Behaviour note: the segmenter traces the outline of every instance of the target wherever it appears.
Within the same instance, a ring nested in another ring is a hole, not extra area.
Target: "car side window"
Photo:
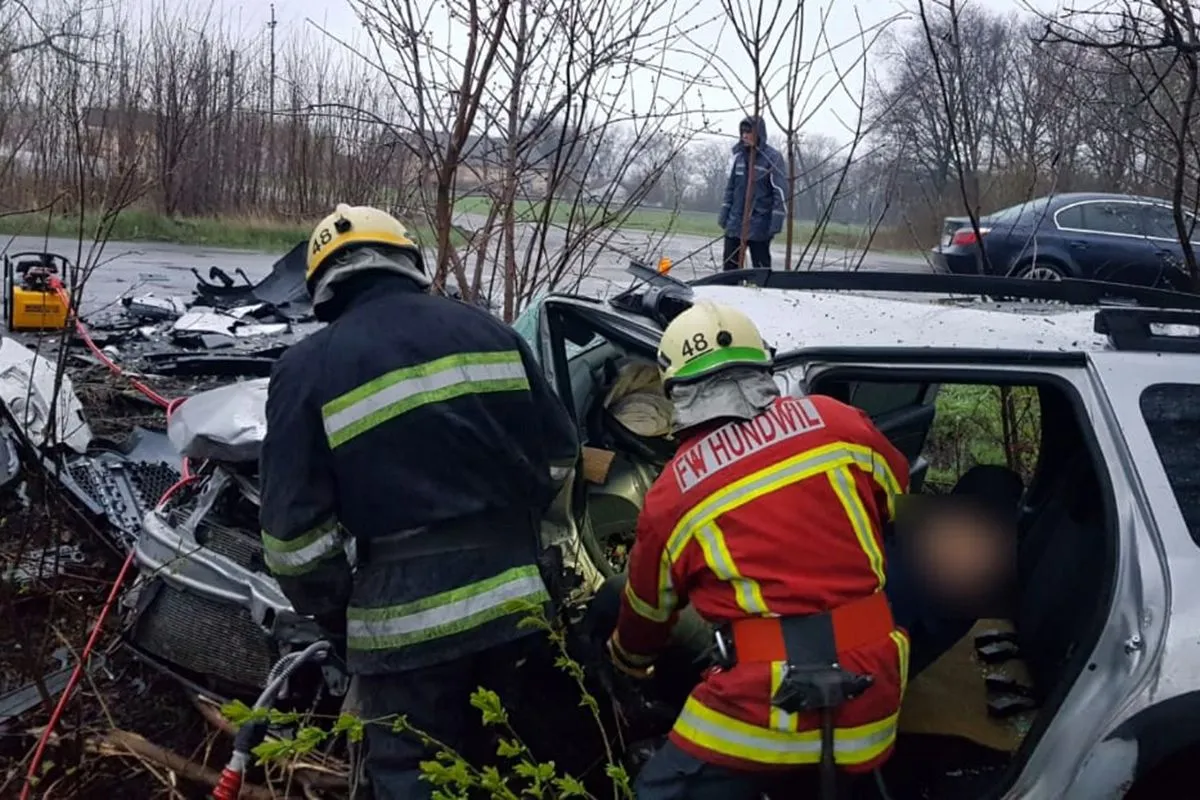
[[[1083,223],[1080,227],[1085,230],[1103,233],[1133,235],[1142,235],[1142,225],[1139,205],[1131,203],[1096,202],[1083,204],[1079,207],[1083,210]]]
[[[1155,384],[1142,391],[1139,403],[1141,411],[1167,477],[1171,489],[1180,507],[1185,524],[1193,540],[1200,545],[1200,445],[1200,384]]]
[[[1146,235],[1152,237],[1174,240],[1179,240],[1172,207],[1153,205],[1144,207],[1143,216]],[[1189,214],[1184,212],[1184,221],[1189,237],[1195,238],[1195,219]]]
[[[849,383],[849,392],[848,403],[861,409],[873,418],[906,407],[922,403],[928,385],[923,383],[907,383],[859,382]]]
[[[1067,207],[1060,210],[1055,216],[1056,225],[1060,228],[1079,229],[1083,229],[1084,225],[1084,206],[1080,204]]]

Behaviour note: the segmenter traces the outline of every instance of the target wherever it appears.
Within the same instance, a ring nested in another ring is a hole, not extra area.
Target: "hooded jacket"
[[[741,238],[747,188],[752,183],[747,178],[752,148],[754,174],[751,188],[753,192],[750,209],[750,222],[746,241],[768,241],[781,231],[786,214],[786,172],[781,154],[767,143],[766,125],[762,118],[751,116],[742,121],[755,126],[756,142],[754,148],[747,147],[740,139],[732,148],[733,158],[718,222],[722,227],[727,237]]]

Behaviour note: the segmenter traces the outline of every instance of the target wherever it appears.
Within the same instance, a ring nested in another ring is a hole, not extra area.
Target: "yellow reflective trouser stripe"
[[[672,565],[665,550],[660,558],[657,597],[654,603],[647,602],[638,596],[634,590],[632,581],[626,581],[625,594],[633,611],[641,617],[654,622],[666,622],[674,611],[677,603],[670,571]]]
[[[550,598],[537,566],[531,565],[509,569],[495,576],[449,591],[397,606],[374,608],[349,607],[347,611],[347,647],[356,650],[394,649],[464,632],[505,616],[521,613],[528,614]]]
[[[727,546],[723,532],[713,520],[697,530],[696,537],[704,554],[707,566],[718,578],[731,584],[740,607],[749,614],[766,616],[769,611],[758,582],[741,575]]]
[[[674,733],[698,746],[719,754],[757,763],[777,765],[801,765],[818,763],[821,753],[820,730],[798,732],[774,730],[750,724],[710,709],[690,696],[674,727]],[[898,714],[894,714],[881,721],[855,727],[835,729],[835,762],[842,765],[854,765],[869,762],[887,750],[895,740]]]
[[[861,547],[877,580],[877,589],[883,590],[886,580],[884,565],[884,556],[876,540],[869,516],[855,485],[854,478],[848,467],[839,467],[827,473],[833,490],[837,495],[850,522]]]

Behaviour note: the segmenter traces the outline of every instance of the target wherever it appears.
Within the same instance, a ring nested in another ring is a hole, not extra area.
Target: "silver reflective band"
[[[550,475],[553,481],[561,481],[566,479],[570,473],[572,467],[550,466]]]
[[[280,540],[263,533],[263,555],[265,564],[272,573],[285,576],[301,574],[310,570],[319,562],[344,549],[342,537],[337,525],[310,532],[292,541]]]
[[[520,600],[539,601],[549,598],[536,566],[512,570],[504,576],[481,582],[486,588],[476,584],[447,594],[461,596],[447,602],[396,616],[387,616],[389,609],[369,609],[353,608],[348,611],[347,630],[348,645],[356,649],[381,649],[398,647],[430,639],[462,632],[520,609],[508,605]],[[408,606],[426,604],[424,600]]]
[[[386,374],[326,404],[322,409],[325,429],[332,446],[336,446],[377,425],[419,406],[472,393],[528,389],[528,381],[519,351],[502,352],[460,354]]]

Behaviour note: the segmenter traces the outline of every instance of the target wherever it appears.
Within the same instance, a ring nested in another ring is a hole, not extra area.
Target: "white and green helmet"
[[[664,388],[669,388],[672,384],[691,382],[735,366],[752,366],[771,369],[773,359],[756,326],[745,314],[733,308],[702,300],[679,315],[666,328],[659,344],[658,357]]]

